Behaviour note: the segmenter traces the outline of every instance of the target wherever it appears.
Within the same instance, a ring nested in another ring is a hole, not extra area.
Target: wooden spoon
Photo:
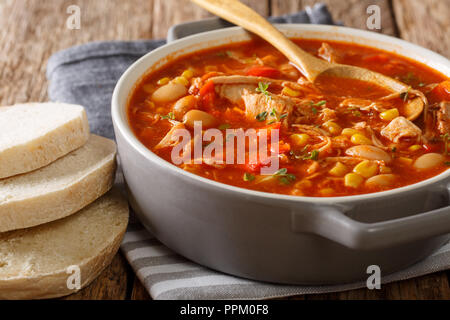
[[[392,78],[370,70],[354,66],[327,62],[308,53],[303,50],[273,26],[264,18],[250,8],[243,4],[237,0],[192,0],[192,1],[210,12],[243,28],[256,34],[270,43],[288,58],[291,62],[295,64],[309,81],[315,82],[320,75],[326,75],[345,78],[350,78],[369,82],[385,88],[393,92],[402,93],[409,91],[409,86]],[[403,115],[410,120],[416,119],[422,113],[425,102],[423,98],[417,97],[408,102]]]

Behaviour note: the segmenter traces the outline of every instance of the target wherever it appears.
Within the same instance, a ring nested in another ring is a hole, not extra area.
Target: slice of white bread
[[[89,137],[89,127],[86,114],[82,106],[60,103],[28,103],[4,107],[0,107],[0,178],[9,177],[37,169],[50,163],[85,144]]]
[[[43,168],[24,174],[0,180],[0,232],[30,227],[56,220],[65,217],[78,211],[98,198],[108,191],[113,184],[116,167],[115,157],[116,153],[115,141],[95,135],[91,135],[87,143],[83,146]]]
[[[13,231],[0,234],[0,299],[40,299],[64,296],[76,292],[73,286],[77,284],[76,275],[76,268],[68,268],[72,266],[78,266],[81,275],[79,283],[84,287],[97,277],[100,273],[111,261],[118,249],[123,237],[128,221],[128,205],[125,199],[117,189],[112,190],[79,212],[66,218],[32,228]]]

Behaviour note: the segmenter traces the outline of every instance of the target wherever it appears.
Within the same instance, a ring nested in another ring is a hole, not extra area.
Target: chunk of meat
[[[330,45],[326,43],[322,43],[322,45],[319,49],[318,52],[318,56],[327,61],[332,63],[337,62],[340,60],[340,56],[337,53]]]
[[[233,103],[238,103],[242,101],[242,97],[244,93],[244,90],[254,93],[260,82],[262,83],[269,84],[269,90],[275,86],[280,88],[287,86],[295,90],[299,90],[303,91],[311,89],[304,85],[299,84],[295,82],[275,79],[265,77],[233,75],[231,76],[219,76],[211,77],[210,79],[214,84],[216,92],[220,97],[228,100]]]
[[[185,129],[185,127],[183,123],[176,121],[171,121],[174,125],[164,137],[155,147],[155,149],[159,149],[168,147],[172,147],[178,144],[179,142],[179,137],[175,135],[175,131],[179,129]]]
[[[415,124],[403,117],[399,116],[391,121],[385,128],[380,131],[381,135],[387,138],[392,142],[397,143],[403,138],[414,138],[418,139],[421,137],[422,133],[421,129],[415,125]]]
[[[273,120],[274,117],[270,115],[274,109],[278,118],[282,115],[287,114],[287,116],[283,117],[283,122],[287,121],[292,110],[294,105],[293,101],[289,98],[284,96],[270,94],[270,98],[265,95],[261,93],[257,94],[252,93],[248,91],[244,90],[243,98],[245,106],[245,113],[246,117],[250,120],[255,120],[257,116],[267,111],[266,120]]]
[[[227,85],[216,85],[215,88],[217,94],[222,98],[224,98],[228,100],[232,103],[237,104],[242,100],[242,97],[244,93],[244,91],[250,92],[254,92],[257,87],[256,85],[250,84],[231,84]]]
[[[220,76],[209,78],[214,84],[216,92],[221,98],[224,98],[235,104],[236,104],[242,101],[242,97],[244,93],[244,90],[251,92],[255,92],[259,82],[269,83],[278,82],[282,83],[278,80],[263,77],[234,75],[232,76]]]
[[[337,119],[337,115],[335,110],[328,108],[323,108],[320,113],[320,116],[321,118],[324,122]]]
[[[347,98],[340,103],[339,107],[348,109],[352,109],[356,108],[362,111],[370,111],[374,110],[378,112],[383,112],[387,110],[380,102],[374,102],[370,100],[365,99],[353,98]]]
[[[439,131],[443,134],[450,133],[450,102],[446,101],[444,101],[440,103],[439,111],[438,109],[437,114],[437,127]]]

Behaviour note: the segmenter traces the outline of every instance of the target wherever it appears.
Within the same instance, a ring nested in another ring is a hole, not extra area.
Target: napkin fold
[[[133,216],[122,243],[121,249],[139,278],[154,299],[262,299],[304,294],[337,292],[365,287],[365,282],[328,286],[303,286],[279,285],[248,280],[223,274],[196,264],[168,249],[149,233]],[[122,73],[136,60],[150,51],[166,43],[165,39],[128,42],[123,41],[103,42],[95,42],[70,48],[54,54],[49,60],[47,66],[47,77],[49,81],[48,95],[51,100],[83,105],[86,109],[92,133],[114,139],[110,110],[111,97],[115,85]],[[428,258],[402,271],[382,277],[382,283],[386,283],[416,277],[450,268],[450,242],[438,250]],[[297,13],[269,18],[272,23],[302,23],[335,24],[325,5],[319,4]],[[229,22],[216,18],[186,23],[172,27],[168,33],[168,42],[196,33],[230,26]],[[118,175],[119,184],[124,181],[120,171]]]

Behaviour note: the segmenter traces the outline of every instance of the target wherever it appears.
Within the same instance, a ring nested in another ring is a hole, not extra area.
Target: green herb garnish
[[[269,112],[265,111],[263,112],[262,112],[256,116],[256,120],[257,120],[261,122],[266,120],[268,113]]]
[[[318,112],[317,108],[313,107],[312,106],[311,111],[312,111],[315,116]]]
[[[284,185],[287,185],[296,180],[296,176],[293,174],[291,174],[287,173],[287,168],[283,168],[281,169],[280,169],[273,174],[273,176],[275,176],[279,177],[279,182]]]
[[[303,157],[303,160],[318,160],[319,155],[319,151],[316,150],[312,150],[309,154]]]
[[[275,176],[280,175],[285,175],[287,172],[287,168],[283,168],[278,170],[274,173]]]
[[[279,122],[280,121],[288,116],[288,113],[282,114],[279,117],[277,111],[274,107],[271,112],[269,114],[270,116],[275,118],[268,123],[271,124],[275,122]]]
[[[412,87],[408,87],[407,91],[400,93],[400,97],[405,103],[408,100],[409,96],[409,92],[411,88]]]
[[[320,101],[316,103],[315,103],[311,101],[310,105],[313,106],[322,106],[326,104],[327,102],[326,100],[322,100]]]
[[[244,173],[243,178],[244,181],[248,181],[249,182],[254,180],[255,178],[255,176],[253,174],[249,173],[245,172],[247,173]]]
[[[173,112],[169,112],[167,115],[161,116],[161,119],[167,119],[174,120],[175,118],[175,117]]]
[[[447,161],[443,163],[447,166],[450,166],[450,161]]]
[[[414,73],[412,72],[408,72],[408,74],[404,77],[403,78],[403,82],[407,83],[409,84],[412,80],[416,79],[416,77]]]
[[[266,102],[269,107],[269,101],[273,98],[267,90],[269,87],[270,83],[266,83],[260,82],[259,81],[258,86],[256,89],[256,93],[257,92],[264,94],[266,98]],[[260,119],[259,121],[261,121]]]
[[[267,90],[269,87],[270,83],[266,83],[260,82],[259,81],[258,86],[256,89],[256,92],[263,93],[266,97],[267,100],[270,100],[271,98],[270,94]]]

